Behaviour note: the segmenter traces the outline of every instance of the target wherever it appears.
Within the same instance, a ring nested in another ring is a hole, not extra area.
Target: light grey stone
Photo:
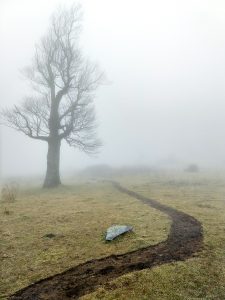
[[[105,239],[108,241],[112,241],[114,239],[118,236],[125,233],[133,230],[133,227],[132,226],[122,225],[116,225],[109,227],[107,230]]]

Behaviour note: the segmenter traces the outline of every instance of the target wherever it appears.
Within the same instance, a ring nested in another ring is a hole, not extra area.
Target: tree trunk
[[[43,187],[46,188],[56,187],[57,186],[61,184],[59,168],[60,166],[60,150],[61,142],[59,139],[55,138],[54,139],[50,139],[48,143],[47,165],[47,170],[45,179]]]

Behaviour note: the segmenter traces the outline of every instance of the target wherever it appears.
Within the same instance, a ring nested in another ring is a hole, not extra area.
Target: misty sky
[[[141,0],[137,1],[127,0],[82,0],[84,14],[81,41],[84,54],[93,61],[98,63],[105,72],[110,83],[99,88],[96,97],[96,105],[99,127],[98,133],[104,144],[97,158],[87,156],[63,143],[61,163],[62,171],[73,170],[92,164],[104,163],[113,165],[140,164],[153,165],[171,160],[189,163],[196,162],[203,166],[225,166],[225,1],[217,0]],[[0,98],[2,107],[18,104],[28,92],[28,83],[21,77],[20,70],[31,63],[35,45],[46,32],[50,15],[60,3],[70,4],[74,1],[38,0],[0,0]],[[32,140],[18,132],[1,127],[1,171],[3,175],[45,174],[47,143]]]

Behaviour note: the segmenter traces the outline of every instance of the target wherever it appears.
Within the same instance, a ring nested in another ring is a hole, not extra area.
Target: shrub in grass
[[[199,168],[197,164],[192,164],[188,165],[188,167],[184,170],[187,172],[189,172],[194,173],[199,172]]]
[[[19,187],[17,183],[16,182],[12,182],[10,183],[4,184],[4,185],[1,190],[1,198],[3,202],[15,202],[18,194]]]

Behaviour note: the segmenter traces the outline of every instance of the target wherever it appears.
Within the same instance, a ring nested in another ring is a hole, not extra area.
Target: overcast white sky
[[[105,144],[97,158],[91,158],[63,144],[61,163],[63,170],[75,170],[90,164],[106,163],[115,165],[140,163],[150,165],[172,158],[182,162],[195,162],[205,166],[225,166],[225,0],[138,0],[82,0],[84,16],[81,43],[85,54],[93,61],[97,61],[106,74],[111,83],[100,88],[96,96],[96,107],[99,125],[99,135]],[[20,69],[30,64],[34,51],[34,46],[46,31],[50,15],[59,4],[69,4],[74,1],[38,0],[0,0],[0,99],[2,107],[18,104],[28,92],[27,86],[20,74]],[[1,127],[1,171],[3,175],[45,174],[47,144],[32,140],[15,131]]]

